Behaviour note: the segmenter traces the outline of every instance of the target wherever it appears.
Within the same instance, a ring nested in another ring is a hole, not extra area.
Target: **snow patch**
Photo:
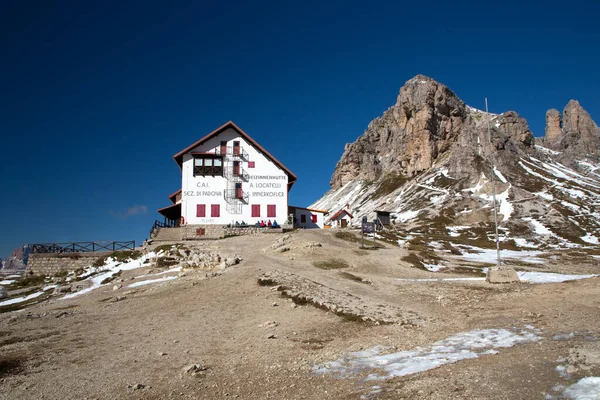
[[[538,272],[529,272],[521,271],[517,273],[521,281],[525,282],[534,283],[558,283],[575,280],[585,279],[595,277],[599,275],[571,275],[554,273]]]
[[[132,288],[146,285],[155,283],[168,281],[173,280],[179,278],[176,276],[166,276],[166,277],[155,279],[147,280],[133,283],[127,286],[127,287]]]
[[[533,194],[535,195],[549,201],[551,201],[554,199],[553,195],[546,192],[538,192]]]
[[[507,183],[507,181],[506,179],[500,171],[494,166],[494,172],[497,177],[504,183]]]
[[[32,294],[28,295],[24,297],[15,298],[7,300],[0,302],[0,306],[3,306],[27,301],[38,297],[44,294],[44,290],[40,292],[36,292]]]
[[[527,239],[523,238],[513,238],[513,240],[517,246],[522,247],[526,247],[535,248],[539,247],[538,245],[532,242],[527,241]]]
[[[527,218],[522,218],[523,221],[526,221],[530,223],[534,226],[534,230],[536,234],[541,235],[549,235],[554,236],[553,232],[546,227],[540,222],[530,217],[525,217]]]
[[[543,147],[539,145],[535,145],[535,148],[538,150],[543,152],[547,154],[556,155],[563,154],[560,152],[556,151]]]
[[[471,228],[468,226],[447,226],[446,228],[449,232],[449,236],[456,237],[460,236],[461,235],[459,231]]]
[[[318,375],[330,374],[341,377],[356,375],[365,371],[374,371],[365,378],[366,381],[383,380],[422,372],[467,359],[472,359],[489,354],[496,354],[498,349],[512,347],[516,345],[540,341],[540,331],[535,329],[526,330],[486,329],[459,333],[429,345],[415,348],[411,350],[389,353],[385,353],[389,348],[382,346],[377,346],[361,351],[350,353],[330,362],[313,367],[313,372]]]
[[[597,237],[589,233],[585,234],[587,235],[581,237],[581,240],[591,244],[599,244],[599,241]]]
[[[587,400],[600,399],[600,377],[586,377],[581,379],[576,383],[566,388],[563,393],[563,396],[568,399],[583,400]]]
[[[433,272],[438,272],[441,270],[445,269],[446,267],[442,265],[433,264],[423,263],[424,266],[428,271]]]
[[[418,215],[420,211],[406,211],[396,214],[396,220],[397,220],[401,222],[405,222],[409,220],[414,219]]]
[[[484,263],[491,263],[495,264],[497,261],[497,254],[496,249],[485,249],[472,246],[458,245],[451,243],[451,245],[469,249],[469,252],[464,253],[460,256],[455,257],[470,261]],[[537,257],[543,253],[542,251],[532,250],[514,251],[516,250],[501,250],[500,253],[502,259],[516,259],[523,262],[538,264],[544,264],[547,262],[543,259]]]
[[[97,268],[90,267],[87,272],[81,276],[88,276],[100,271],[106,271],[103,273],[84,280],[91,282],[91,286],[77,292],[68,294],[63,297],[63,299],[67,299],[82,295],[83,294],[88,293],[102,286],[102,281],[113,276],[120,271],[136,269],[144,266],[145,261],[155,256],[155,252],[150,252],[137,259],[127,261],[122,263],[110,258],[108,258],[104,266]]]

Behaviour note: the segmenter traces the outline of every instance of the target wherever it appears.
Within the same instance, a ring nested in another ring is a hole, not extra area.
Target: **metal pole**
[[[360,247],[364,248],[364,225],[362,225],[361,230],[362,242],[362,246]]]
[[[490,143],[490,149],[491,171],[491,180],[493,200],[494,215],[495,231],[495,237],[497,257],[497,266],[501,266],[501,261],[500,252],[498,232],[497,211],[495,183],[494,174],[495,176],[494,157],[494,151],[492,139],[490,129],[490,118],[488,108],[488,102],[486,97],[485,99],[487,122],[487,130]]]

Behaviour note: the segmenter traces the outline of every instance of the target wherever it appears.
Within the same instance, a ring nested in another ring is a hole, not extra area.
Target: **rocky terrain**
[[[521,283],[493,285],[486,282],[481,268],[486,265],[484,253],[452,254],[439,250],[436,273],[412,263],[413,251],[381,240],[361,248],[358,236],[351,230],[301,230],[288,234],[228,238],[220,240],[149,247],[146,253],[110,257],[80,272],[33,281],[7,277],[0,285],[7,285],[10,300],[0,300],[0,399],[166,399],[170,398],[309,399],[541,399],[592,398],[600,393],[600,333],[598,326],[600,287],[596,257],[575,252],[519,252],[543,262],[519,267]],[[23,301],[40,290],[48,293]],[[72,290],[54,290],[70,285]]]
[[[477,240],[481,247],[494,246],[493,229],[493,193],[495,188],[501,242],[508,248],[565,248],[597,246],[600,235],[600,183],[598,149],[600,142],[600,129],[576,100],[569,101],[561,116],[557,110],[550,110],[547,115],[546,137],[537,143],[526,121],[513,111],[496,114],[489,114],[466,105],[449,88],[430,78],[420,75],[409,80],[401,89],[395,104],[370,123],[365,133],[353,143],[347,145],[331,179],[331,190],[310,207],[328,210],[332,214],[345,207],[354,215],[355,226],[365,216],[372,221],[376,210],[390,211],[392,219],[399,230],[398,239],[414,240],[418,237],[448,242],[449,232],[452,242],[467,244]]]

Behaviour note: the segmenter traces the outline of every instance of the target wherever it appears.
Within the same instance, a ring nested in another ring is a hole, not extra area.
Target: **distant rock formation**
[[[4,263],[3,269],[8,270],[25,270],[27,263],[29,255],[31,252],[31,246],[27,244],[15,248],[11,254],[8,258]]]
[[[546,115],[546,123],[545,136],[543,141],[543,145],[548,148],[563,153],[558,158],[563,162],[574,167],[574,160],[585,154],[590,157],[596,157],[600,156],[600,129],[592,119],[588,112],[575,100],[570,100],[563,110],[562,117],[559,111],[555,109],[549,110]]]

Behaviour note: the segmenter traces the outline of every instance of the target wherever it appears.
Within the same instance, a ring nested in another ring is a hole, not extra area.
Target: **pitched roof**
[[[345,212],[351,218],[353,218],[352,214],[351,214],[347,211],[345,209],[341,209],[333,215],[330,219],[331,220],[335,219],[341,215],[341,214]]]
[[[182,189],[180,189],[168,196],[168,198],[174,203],[176,203],[176,198],[177,194],[181,193],[182,191]]]
[[[233,122],[229,121],[215,130],[184,149],[173,156],[174,159],[181,169],[183,162],[183,155],[226,130],[230,128],[234,129],[236,131],[249,142],[283,170],[288,176],[288,184],[290,188],[297,179],[297,177],[279,161],[267,151]]]
[[[295,206],[291,206],[290,204],[289,208],[297,209],[301,209],[310,211],[319,213],[328,214],[329,212],[330,211],[317,209],[311,208]]]

